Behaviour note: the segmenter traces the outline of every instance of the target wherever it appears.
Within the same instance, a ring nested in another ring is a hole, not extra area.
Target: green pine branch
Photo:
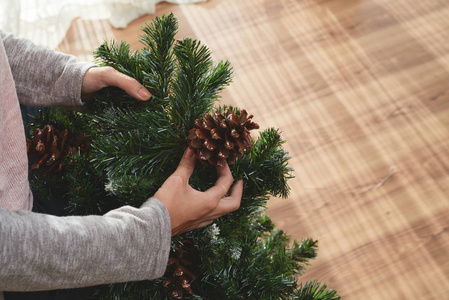
[[[135,54],[131,53],[130,45],[124,41],[118,42],[113,40],[109,42],[104,40],[103,44],[94,51],[94,62],[102,66],[110,66],[114,68],[120,72],[129,76],[138,79],[140,82],[142,78],[142,73],[140,70],[138,62],[139,60],[139,56],[138,52],[134,53]]]
[[[294,299],[301,300],[340,300],[341,298],[335,290],[327,289],[327,286],[316,281],[310,281],[303,285],[301,284],[298,289],[295,295]]]
[[[62,131],[62,130],[67,129],[70,134],[75,136],[80,134],[89,132],[89,120],[86,116],[81,113],[58,108],[44,107],[40,109],[38,114],[34,116],[33,124],[29,124],[31,134],[38,128],[42,129],[46,125],[51,125],[56,128]]]
[[[78,153],[74,153],[66,159],[67,163],[64,177],[66,182],[66,193],[64,197],[70,200],[67,206],[67,210],[76,215],[88,215],[93,214],[102,215],[109,211],[117,208],[121,206],[120,202],[105,191],[105,178],[103,174],[94,168],[90,161],[89,157],[87,157]]]
[[[179,137],[176,130],[169,121],[164,113],[159,111],[141,110],[124,110],[112,108],[105,111],[105,113],[96,117],[92,122],[97,129],[96,134],[99,136],[92,142],[93,156],[91,161],[97,168],[103,170],[109,178],[117,178],[124,175],[138,174],[142,176],[150,174],[162,174],[174,171],[176,164],[173,159],[175,157],[181,157],[183,149],[180,145]]]
[[[288,183],[289,179],[293,178],[292,174],[293,170],[287,165],[290,158],[288,152],[284,150],[282,146],[284,142],[281,138],[279,131],[272,128],[260,132],[260,136],[255,142],[251,150],[240,158],[236,162],[231,168],[236,179],[242,178],[244,181],[244,193],[240,212],[245,213],[252,210],[252,205],[265,206],[265,202],[269,199],[267,195],[287,197],[290,190]]]
[[[211,110],[217,97],[217,93],[226,85],[230,82],[232,74],[232,70],[228,62],[221,62],[214,66],[211,57],[210,51],[206,46],[195,40],[187,38],[178,43],[174,48],[174,53],[177,59],[178,65],[177,75],[173,83],[173,93],[170,98],[170,115],[173,122],[181,127],[181,131],[187,136],[187,131],[194,127],[194,121],[201,118]]]
[[[144,84],[152,93],[156,101],[163,101],[167,99],[170,93],[171,83],[175,67],[173,51],[173,47],[175,42],[175,36],[178,29],[178,22],[172,13],[155,19],[151,24],[146,24],[141,28],[144,34],[140,35],[140,41],[146,46],[141,53],[141,61],[140,61],[144,76]]]

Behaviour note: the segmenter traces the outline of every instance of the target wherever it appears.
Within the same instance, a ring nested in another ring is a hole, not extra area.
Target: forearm
[[[82,83],[85,72],[94,65],[90,63],[80,63],[76,61],[75,57],[37,46],[28,40],[17,38],[10,34],[0,31],[0,35],[3,40],[15,83],[19,101],[23,104],[34,106],[47,106],[76,107],[82,105],[81,96]]]
[[[110,212],[103,216],[69,217],[58,217],[22,211],[11,211],[0,209],[0,277],[0,291],[25,291],[70,288],[116,282],[134,281],[157,278],[163,275],[169,254],[171,232],[169,215],[162,203],[153,198],[140,209],[127,206]]]

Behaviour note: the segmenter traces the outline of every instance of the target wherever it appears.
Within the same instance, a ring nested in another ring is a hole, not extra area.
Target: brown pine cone
[[[235,160],[252,147],[252,139],[249,131],[253,129],[259,129],[259,124],[252,122],[253,115],[249,115],[243,108],[238,115],[234,114],[229,108],[227,108],[224,117],[219,111],[215,111],[213,117],[209,114],[205,115],[203,120],[196,119],[195,123],[196,127],[191,129],[188,136],[189,147],[194,149],[197,157],[204,163],[215,165],[224,166],[224,163],[233,164]]]
[[[164,275],[165,279],[163,282],[164,287],[169,291],[172,298],[177,299],[184,299],[184,292],[193,295],[194,293],[190,284],[192,280],[196,279],[196,275],[191,271],[188,268],[194,263],[195,257],[194,249],[190,245],[189,241],[184,241],[183,245],[177,247],[176,251],[172,251],[169,258],[166,271]]]
[[[77,137],[72,139],[68,139],[68,131],[66,130],[61,132],[53,127],[52,125],[46,125],[42,130],[38,128],[35,131],[32,138],[26,138],[27,144],[27,151],[29,159],[35,159],[35,161],[30,168],[30,172],[38,170],[44,170],[44,173],[48,173],[52,171],[57,172],[62,170],[62,159],[79,150],[82,153],[89,153],[90,143],[85,138],[85,134],[82,134]]]

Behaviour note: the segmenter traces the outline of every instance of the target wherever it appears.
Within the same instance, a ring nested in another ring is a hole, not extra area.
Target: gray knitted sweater
[[[106,283],[152,279],[163,275],[168,259],[171,235],[170,218],[164,205],[158,199],[150,198],[141,208],[123,207],[101,216],[71,217],[58,217],[30,212],[32,201],[32,196],[29,189],[26,150],[23,126],[20,113],[19,102],[31,105],[75,107],[83,105],[80,98],[83,75],[93,64],[75,62],[74,57],[55,52],[35,45],[29,41],[17,38],[0,30],[0,126],[2,133],[0,140],[0,300],[4,299],[1,291],[32,291],[79,287]]]

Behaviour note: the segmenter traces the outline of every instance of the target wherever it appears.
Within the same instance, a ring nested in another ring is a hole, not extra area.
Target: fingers
[[[97,67],[91,68],[85,73],[83,80],[82,90],[81,92],[83,101],[90,98],[92,94],[107,86],[113,86],[118,87],[125,91],[128,94],[136,99],[144,101],[150,99],[151,93],[143,86],[136,80],[128,76],[123,74],[111,67]]]
[[[123,90],[129,95],[139,100],[145,101],[151,98],[151,93],[135,79],[123,74],[111,67],[102,67],[98,68],[94,68],[101,72],[101,76],[102,80],[104,86],[113,86],[118,87]]]
[[[230,212],[235,211],[240,207],[243,190],[243,180],[238,180],[231,190],[230,196],[221,199],[218,204],[216,208],[207,216],[210,219],[215,219],[220,217]]]
[[[237,210],[240,206],[243,190],[243,181],[239,180],[232,188],[229,196],[224,197],[233,183],[233,177],[228,165],[221,167],[217,167],[218,178],[214,186],[204,192],[193,189],[189,184],[188,180],[194,171],[196,160],[194,150],[187,148],[176,170],[164,183],[160,189],[156,192],[155,197],[161,201],[166,207],[170,215],[173,236],[188,231],[211,224],[213,220],[233,211]]]
[[[187,148],[174,174],[185,178],[190,178],[195,168],[196,159],[193,150],[189,148]]]
[[[233,207],[236,208],[233,210],[237,210],[240,206],[241,200],[243,193],[243,180],[241,179],[236,182],[231,191],[231,194],[229,198],[236,199],[236,204],[238,204],[237,207]]]
[[[230,196],[221,199],[216,207],[210,213],[203,217],[190,229],[195,229],[203,227],[212,224],[214,220],[226,214],[237,210],[240,206],[243,189],[243,180],[238,180],[232,189]]]
[[[145,101],[151,98],[151,93],[136,80],[114,69],[107,72],[107,77],[108,85],[119,87],[123,90],[128,94],[136,99]]]
[[[211,197],[220,199],[225,195],[226,195],[233,182],[233,177],[229,167],[227,163],[222,167],[217,166],[217,172],[219,177],[218,178],[214,186],[210,188],[206,191],[210,196]]]

